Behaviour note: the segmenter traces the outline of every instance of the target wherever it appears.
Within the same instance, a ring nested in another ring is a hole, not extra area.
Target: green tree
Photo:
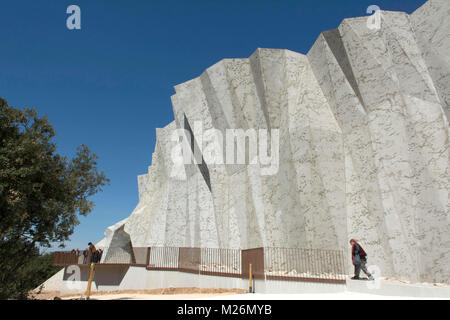
[[[10,107],[4,99],[0,98],[0,299],[13,298],[25,298],[29,287],[29,282],[24,281],[24,272],[19,272],[36,259],[38,247],[50,247],[52,243],[64,244],[79,223],[78,214],[85,216],[92,210],[94,203],[88,198],[102,190],[103,186],[109,182],[104,173],[97,170],[97,156],[91,153],[87,146],[83,145],[77,148],[75,156],[70,160],[56,153],[56,145],[51,141],[56,133],[46,117],[38,117],[36,110],[28,108],[21,110]]]
[[[24,299],[31,298],[38,292],[34,292],[27,295],[30,290],[37,288],[44,282],[60,270],[62,268],[53,266],[53,253],[49,253],[39,254],[36,250],[36,254],[34,257],[30,257],[29,262],[27,263],[21,268],[17,270],[18,274],[14,283],[9,281],[4,285],[9,285],[8,291],[13,293],[13,298]]]

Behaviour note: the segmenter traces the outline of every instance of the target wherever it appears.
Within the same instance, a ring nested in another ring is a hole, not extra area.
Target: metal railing
[[[73,252],[69,251],[65,251],[63,252],[54,252],[53,255],[53,265],[56,266],[80,265],[88,265],[92,262],[94,262],[94,258],[91,252],[85,252],[81,251]]]
[[[147,269],[152,270],[178,271],[208,275],[239,277],[241,276],[241,249],[203,248],[162,247],[150,247],[149,252],[148,264]]]
[[[209,275],[225,276],[229,276],[240,277],[242,274],[241,270],[242,264],[242,257],[240,249],[231,249],[209,248],[202,248],[201,253],[200,274]]]
[[[53,255],[53,265],[56,266],[61,266],[76,265],[81,264],[79,260],[79,256],[77,253],[68,251],[62,251],[58,252],[54,252]]]
[[[103,264],[123,264],[127,265],[131,264],[135,264],[135,254],[129,249],[121,247],[108,247],[106,248],[97,248],[97,252],[93,253],[89,250],[77,250],[58,252],[54,252],[53,265],[57,266],[80,265],[89,265],[90,263]],[[142,265],[146,266],[145,259]],[[138,250],[141,248],[133,248],[133,250]]]
[[[148,264],[147,257],[149,248],[147,247],[133,247],[132,250],[132,264],[139,266],[147,266]]]
[[[346,271],[345,257],[341,250],[333,250],[267,247],[242,250],[238,249],[206,248],[162,247],[110,247],[103,249],[103,254],[100,260],[97,255],[97,264],[104,265],[120,265],[145,267],[149,270],[162,271],[176,271],[215,276],[249,278],[249,266],[252,265],[252,274],[255,279],[336,283],[344,283],[347,276]],[[75,254],[68,252],[54,252],[54,266],[86,265],[93,261],[91,255]]]
[[[121,247],[117,246],[118,247],[107,247],[102,249],[104,253],[100,262],[102,264],[120,265],[121,264],[131,264],[135,263],[134,260],[134,255],[132,247],[130,246]]]
[[[178,269],[178,271],[193,273],[199,273],[200,269],[201,255],[201,248],[179,248]]]
[[[344,256],[342,251],[338,250],[309,249],[293,248],[280,248],[271,247],[265,248],[264,263],[265,268],[264,272],[267,279],[276,280],[301,281],[326,282],[334,282],[338,283],[345,281],[346,277]]]
[[[148,258],[147,269],[151,270],[170,271],[177,271],[179,264],[179,247],[150,247],[148,251]]]

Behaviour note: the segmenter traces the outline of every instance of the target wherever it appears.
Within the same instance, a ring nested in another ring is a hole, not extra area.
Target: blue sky
[[[35,106],[41,115],[47,115],[56,130],[55,141],[61,154],[71,157],[78,145],[85,144],[100,157],[99,166],[111,180],[111,185],[93,198],[97,205],[89,216],[80,218],[80,223],[67,247],[85,248],[89,241],[95,242],[102,239],[105,228],[128,216],[138,202],[137,175],[146,173],[155,144],[155,128],[165,126],[174,119],[169,98],[174,93],[173,86],[198,76],[208,67],[224,58],[247,57],[257,48],[284,48],[303,53],[307,53],[321,31],[336,28],[345,17],[365,16],[367,7],[374,4],[385,10],[404,11],[410,13],[423,4],[426,0],[369,0],[273,1],[257,0],[198,1],[88,0],[0,0],[0,95],[13,107]],[[81,9],[81,30],[66,29],[67,6],[77,4]]]

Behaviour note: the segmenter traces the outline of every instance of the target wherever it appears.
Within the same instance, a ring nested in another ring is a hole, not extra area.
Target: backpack
[[[358,245],[360,249],[359,256],[362,257],[366,257],[367,255],[365,251],[364,250],[361,245],[358,244]]]

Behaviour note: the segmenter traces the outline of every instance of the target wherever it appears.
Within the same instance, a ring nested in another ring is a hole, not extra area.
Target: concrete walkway
[[[241,294],[229,296],[218,297],[208,298],[214,300],[286,300],[450,300],[450,299],[440,298],[431,298],[403,296],[385,296],[373,294],[369,294],[352,292],[345,291],[345,292],[334,293],[328,294],[321,293],[313,294]]]
[[[92,296],[92,300],[226,300],[253,300],[257,301],[272,300],[450,300],[450,299],[425,297],[399,296],[389,296],[351,292],[346,291],[346,292],[333,293],[327,294],[323,293],[309,294],[237,294],[226,295],[202,294],[186,294],[164,295],[138,294],[110,294],[106,295]],[[80,297],[73,296],[75,297],[66,297],[62,299],[76,299]]]

